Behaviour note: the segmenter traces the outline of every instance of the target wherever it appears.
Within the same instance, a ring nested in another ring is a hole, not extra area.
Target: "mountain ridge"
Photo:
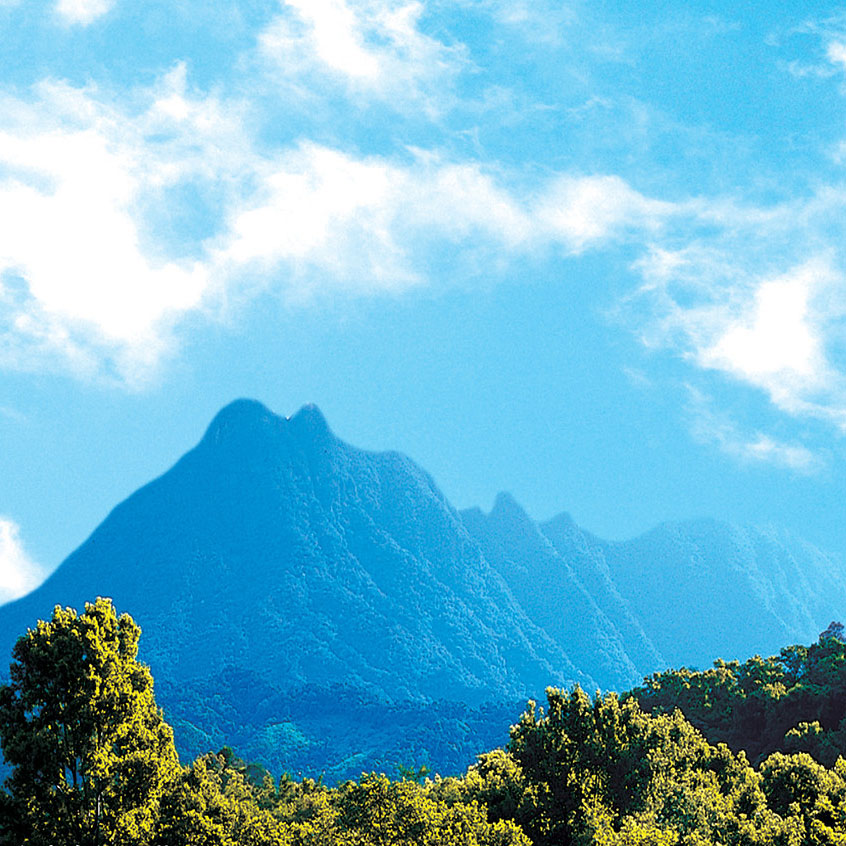
[[[525,696],[550,681],[593,683],[522,611],[466,532],[458,516],[428,474],[400,453],[366,453],[335,438],[317,407],[307,407],[289,418],[280,418],[258,403],[239,399],[218,413],[197,445],[165,473],[123,501],[42,586],[27,597],[0,609],[2,646],[11,646],[8,619],[48,615],[54,603],[79,604],[97,594],[108,594],[154,632],[145,641],[145,658],[156,671],[187,680],[238,666],[254,669],[277,684],[284,671],[292,685],[308,682],[328,683],[341,676],[389,698],[393,686],[401,697],[436,698],[447,685],[455,698],[468,701]],[[264,634],[254,637],[250,627],[232,623],[245,608]],[[199,619],[205,608],[214,612],[214,622]]]
[[[360,450],[337,437],[316,405],[283,418],[255,400],[238,399],[218,411],[195,446],[164,473],[123,500],[42,585],[26,597],[0,607],[0,649],[9,652],[15,639],[58,604],[76,606],[105,594],[143,627],[141,654],[167,692],[165,705],[186,737],[183,750],[204,741],[191,727],[204,717],[231,726],[232,707],[209,709],[203,698],[217,685],[234,697],[229,677],[253,678],[274,702],[341,684],[348,702],[381,702],[394,709],[410,708],[428,728],[392,736],[396,754],[444,744],[437,727],[460,718],[461,709],[437,703],[461,703],[502,720],[503,709],[484,706],[539,696],[546,686],[624,689],[669,666],[708,664],[715,657],[763,653],[789,642],[808,642],[846,607],[846,581],[842,564],[809,544],[777,533],[708,521],[668,522],[630,541],[607,542],[578,527],[568,514],[534,522],[510,494],[499,494],[490,512],[455,509],[425,470],[401,453]],[[344,773],[319,736],[338,736],[339,727],[298,715],[299,723],[272,721],[257,703],[255,713],[241,713],[240,741],[278,764],[299,741],[297,763]],[[382,761],[376,750],[356,753],[354,708],[350,705],[346,761]],[[484,717],[472,717],[479,738],[492,736]],[[344,708],[326,711],[325,720],[344,721]],[[461,754],[468,754],[477,735],[467,732]],[[222,735],[211,725],[208,739]]]

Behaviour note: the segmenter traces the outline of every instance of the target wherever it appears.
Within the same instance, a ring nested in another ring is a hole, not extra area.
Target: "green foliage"
[[[768,808],[761,775],[752,770],[743,754],[735,755],[723,744],[713,746],[677,712],[654,716],[643,712],[632,697],[622,701],[613,693],[591,699],[577,687],[572,692],[548,689],[546,713],[532,703],[512,732],[509,749],[521,773],[523,796],[533,796],[534,802],[520,801],[514,816],[537,846],[597,843],[610,844],[740,844],[792,842],[793,833],[803,830],[803,821],[793,813],[781,817]]]
[[[683,668],[653,675],[629,694],[651,713],[671,713],[676,708],[712,742],[725,742],[734,750],[744,750],[753,762],[760,762],[773,752],[808,752],[828,766],[833,766],[839,755],[846,754],[846,643],[842,638],[843,626],[833,622],[811,647],[793,646],[784,648],[778,656],[763,658],[756,656],[742,663],[716,661],[713,668],[700,672]]]
[[[150,672],[136,660],[140,630],[126,614],[118,619],[109,600],[99,600],[80,615],[61,607],[18,641],[9,684],[0,689],[0,741],[13,773],[0,797],[0,844],[152,846],[639,846],[815,846],[846,845],[846,758],[828,766],[805,751],[812,746],[823,759],[836,757],[844,731],[838,723],[846,658],[842,630],[831,626],[814,646],[785,648],[778,658],[716,664],[703,674],[683,669],[654,676],[631,695],[587,695],[580,689],[548,689],[545,709],[532,702],[512,730],[508,747],[487,752],[461,777],[429,779],[427,767],[402,767],[399,781],[374,772],[332,788],[312,779],[273,778],[263,766],[242,761],[229,747],[199,756],[189,767],[179,767],[170,731],[154,701]],[[779,730],[785,751],[770,751],[755,770],[743,752],[706,738],[681,712],[687,708],[712,736],[736,739],[754,732],[761,750]],[[799,713],[815,715],[782,731],[782,725]]]
[[[484,806],[444,795],[432,782],[392,781],[384,775],[372,773],[332,789],[308,779],[296,783],[283,778],[277,787],[268,780],[260,787],[252,784],[223,753],[200,757],[186,772],[179,790],[173,794],[173,804],[164,809],[159,838],[167,844],[209,846],[326,846],[465,846],[529,846],[529,841],[512,820],[489,821]]]
[[[398,764],[397,770],[402,780],[412,781],[419,784],[423,782],[430,771],[429,767],[425,764],[418,767],[411,765]]]
[[[461,801],[469,802],[474,801],[487,808],[489,820],[527,820],[535,814],[537,806],[537,795],[524,776],[522,770],[509,751],[497,749],[479,756],[477,764],[470,767],[462,779],[444,779],[436,782],[437,791],[446,798],[456,797]]]
[[[409,781],[392,782],[384,775],[369,774],[362,777],[358,782],[349,783],[338,789],[339,828],[349,840],[343,842],[374,844],[380,846],[440,846],[529,846],[529,841],[514,822],[508,821],[489,822],[484,808],[475,802],[449,801],[431,785],[422,785]]]
[[[408,767],[399,782],[374,773],[332,789],[310,779],[297,782],[284,775],[277,784],[265,768],[239,759],[230,748],[200,756],[189,767],[180,768],[169,729],[155,703],[149,669],[136,661],[140,630],[127,614],[118,618],[110,600],[99,599],[81,614],[57,607],[50,622],[40,622],[15,645],[10,684],[0,688],[0,744],[13,773],[0,796],[0,843],[10,846],[60,844],[132,846],[364,846],[530,846],[517,824],[509,819],[489,820],[486,809],[462,789],[447,793],[426,779],[427,767]]]
[[[271,779],[265,778],[259,787],[247,775],[248,768],[234,757],[229,749],[225,749],[217,755],[209,754],[197,759],[183,772],[178,784],[163,805],[158,834],[159,842],[181,846],[237,846],[287,846],[292,842],[288,827],[278,820],[268,809],[276,804],[279,795]]]
[[[843,777],[846,773],[846,763],[841,758],[834,770],[829,770],[805,753],[786,756],[780,753],[774,753],[761,764],[762,785],[769,807],[783,817],[795,817],[801,824],[804,842],[813,843],[846,843],[846,784]]]
[[[110,600],[99,599],[78,616],[73,609],[56,608],[50,622],[41,621],[18,640],[13,653],[10,683],[0,688],[0,741],[6,761],[14,768],[3,803],[3,837],[6,843],[150,844],[161,800],[179,771],[172,734],[155,703],[150,670],[136,660],[140,629],[127,614],[118,618]]]

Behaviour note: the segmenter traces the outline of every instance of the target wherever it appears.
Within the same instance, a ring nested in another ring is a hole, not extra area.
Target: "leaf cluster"
[[[513,730],[507,752],[511,785],[497,794],[520,797],[509,806],[508,817],[518,823],[536,846],[579,844],[678,846],[785,844],[841,844],[846,842],[846,760],[840,758],[830,770],[806,753],[772,754],[754,769],[742,752],[735,754],[723,743],[712,745],[678,712],[653,715],[643,711],[633,697],[621,699],[612,693],[591,698],[577,687],[570,691],[548,689],[546,711],[532,703]]]
[[[685,668],[654,674],[628,694],[650,713],[672,713],[676,708],[712,742],[725,742],[735,751],[744,750],[752,762],[759,763],[773,752],[807,752],[828,766],[833,766],[839,756],[846,753],[846,645],[841,624],[834,622],[820,636],[818,642],[810,646],[794,645],[782,649],[779,655],[766,658],[755,656],[743,662],[717,660],[713,667],[701,672]]]

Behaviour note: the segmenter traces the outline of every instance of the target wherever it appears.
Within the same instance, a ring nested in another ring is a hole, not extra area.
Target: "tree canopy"
[[[795,645],[783,648],[778,655],[765,658],[757,655],[743,662],[716,660],[712,668],[703,671],[681,668],[654,674],[627,695],[653,714],[670,713],[677,709],[712,742],[725,742],[734,750],[744,750],[752,762],[760,762],[773,752],[807,752],[826,765],[833,766],[839,756],[846,753],[846,642],[841,624],[833,621],[811,646]]]
[[[161,797],[180,770],[171,732],[155,702],[150,670],[137,660],[140,629],[127,614],[118,617],[110,600],[99,598],[78,615],[73,609],[56,607],[50,621],[41,621],[15,643],[10,682],[0,689],[0,741],[6,761],[14,768],[3,807],[5,833],[8,842],[40,844],[64,843],[89,844],[147,844],[154,834]]]
[[[846,766],[840,732],[846,653],[842,627],[829,627],[816,645],[784,649],[778,658],[718,663],[705,673],[683,670],[656,675],[632,693],[589,696],[580,689],[548,689],[544,708],[532,701],[512,729],[507,747],[484,752],[462,777],[428,777],[426,767],[404,766],[399,781],[373,772],[330,788],[319,779],[274,778],[262,765],[246,763],[227,747],[180,767],[170,730],[155,702],[150,671],[137,660],[140,629],[127,615],[118,616],[109,600],[99,599],[80,613],[59,607],[16,643],[10,683],[0,688],[0,744],[13,772],[0,795],[0,846],[125,846],[533,846],[820,846],[846,843]],[[729,748],[744,732],[756,739],[759,761],[751,763],[743,750]],[[830,766],[806,750],[768,747],[775,737],[781,746],[813,745],[835,759]],[[819,718],[784,731],[793,719],[811,714]],[[705,735],[684,716],[688,711],[705,726]]]

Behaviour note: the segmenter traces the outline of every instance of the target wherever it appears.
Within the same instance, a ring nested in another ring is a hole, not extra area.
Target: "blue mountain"
[[[24,598],[0,607],[0,653],[9,655],[15,639],[58,604],[79,607],[99,595],[112,597],[119,611],[127,611],[143,626],[141,657],[149,663],[182,753],[194,755],[229,742],[244,754],[276,768],[343,778],[373,767],[427,763],[442,772],[461,770],[478,751],[503,743],[525,697],[541,695],[547,685],[626,689],[665,666],[707,665],[717,656],[730,658],[775,651],[787,642],[809,642],[846,608],[846,581],[840,562],[783,533],[705,521],[665,524],[634,540],[612,544],[581,530],[566,514],[539,525],[508,495],[500,495],[490,513],[454,510],[426,472],[398,452],[364,452],[337,439],[314,405],[284,419],[253,400],[238,400],[219,412],[198,444],[165,473],[122,502],[40,588]]]

